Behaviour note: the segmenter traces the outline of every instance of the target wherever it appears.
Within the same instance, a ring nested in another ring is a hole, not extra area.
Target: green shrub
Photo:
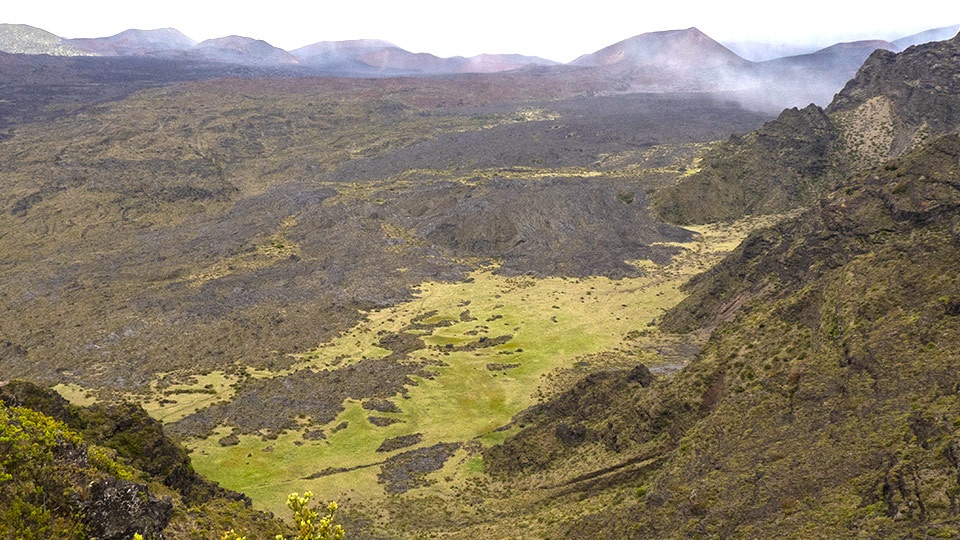
[[[297,493],[290,494],[287,501],[287,505],[293,512],[294,525],[298,533],[289,540],[343,540],[345,533],[343,527],[335,522],[335,516],[338,506],[336,502],[330,502],[327,506],[325,513],[322,518],[318,511],[310,507],[309,503],[313,496],[312,492],[307,491],[301,496]],[[223,534],[220,540],[246,540],[246,537],[241,536],[232,529]],[[277,535],[275,540],[285,540],[284,535]]]

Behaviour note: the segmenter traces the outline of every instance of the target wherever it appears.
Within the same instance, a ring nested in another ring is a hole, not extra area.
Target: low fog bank
[[[721,97],[725,100],[734,101],[743,108],[755,112],[774,115],[787,108],[808,106],[811,102],[825,108],[856,73],[856,68],[846,70],[812,69],[808,67],[769,63],[759,63],[746,66],[729,67],[725,66],[695,72],[673,73],[668,76],[661,72],[654,76],[648,76],[643,80],[635,80],[610,94],[709,94]]]
[[[835,72],[810,70],[798,67],[762,66],[750,72],[726,72],[717,75],[722,79],[721,83],[741,106],[750,110],[775,114],[784,109],[795,107],[802,108],[812,103],[825,108],[854,75],[855,71],[849,75]]]

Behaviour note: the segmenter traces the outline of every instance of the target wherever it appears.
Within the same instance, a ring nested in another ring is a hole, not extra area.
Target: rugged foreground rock
[[[272,516],[251,509],[249,500],[241,494],[225,490],[195,474],[184,449],[162,434],[161,425],[147,416],[139,407],[130,405],[84,408],[71,405],[56,393],[26,382],[14,381],[0,385],[0,410],[5,426],[2,439],[3,457],[0,461],[0,536],[12,538],[97,538],[103,540],[129,540],[137,532],[147,539],[216,538],[229,529],[248,532],[255,537],[271,538],[286,527]]]

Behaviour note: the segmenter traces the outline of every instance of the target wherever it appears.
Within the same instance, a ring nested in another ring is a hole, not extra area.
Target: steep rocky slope
[[[781,113],[777,119],[746,135],[732,137],[710,149],[700,160],[700,170],[654,195],[654,204],[660,217],[668,221],[682,224],[701,223],[735,219],[746,215],[771,214],[786,211],[799,203],[812,201],[845,173],[846,168],[835,150],[840,135],[835,125],[820,107],[811,105],[801,110],[791,108]]]
[[[551,498],[579,497],[598,510],[555,528],[556,534],[577,538],[778,537],[782,538],[951,536],[960,533],[958,442],[960,338],[960,136],[930,134],[954,130],[958,39],[948,42],[911,48],[900,55],[876,52],[827,112],[815,107],[788,111],[752,134],[728,140],[703,159],[703,172],[685,180],[706,191],[671,209],[699,209],[704,220],[730,219],[738,208],[757,213],[779,211],[807,200],[809,210],[749,236],[733,254],[686,286],[689,297],[661,317],[661,332],[713,331],[696,360],[672,378],[651,377],[645,368],[588,377],[572,390],[515,418],[520,433],[484,454],[489,472],[530,488],[551,484]],[[880,143],[877,132],[864,131],[879,110],[886,111],[889,129]],[[636,498],[624,496],[625,485],[636,487]],[[815,198],[832,184],[830,195]]]
[[[936,134],[954,132],[960,125],[960,79],[956,76],[960,68],[960,34],[950,40],[911,47],[902,53],[894,54],[888,51],[876,51],[864,64],[856,77],[848,83],[825,111],[836,118],[840,126],[850,131],[843,149],[859,157],[873,147],[877,147],[880,159],[898,155]],[[884,129],[880,132],[857,129],[868,122]]]
[[[663,474],[655,481],[646,505],[653,515],[646,525],[647,531],[681,519],[691,531],[747,534],[750,529],[763,535],[787,531],[800,538],[817,528],[842,535],[851,533],[904,535],[915,529],[949,531],[957,524],[956,419],[960,413],[957,390],[960,269],[956,255],[960,242],[960,139],[951,136],[891,163],[882,170],[848,186],[796,220],[752,237],[729,261],[700,281],[691,300],[677,308],[672,315],[700,311],[695,299],[721,291],[724,298],[706,322],[740,304],[732,324],[720,328],[699,362],[715,366],[714,380],[723,380],[715,412],[689,432]]]
[[[487,454],[489,470],[503,474],[559,472],[576,460],[597,462],[598,451],[607,465],[568,480],[580,492],[623,484],[640,486],[639,499],[581,520],[565,533],[583,539],[598,528],[609,538],[697,536],[806,538],[812,535],[905,537],[920,530],[928,534],[957,534],[960,461],[956,459],[960,349],[960,258],[960,137],[947,136],[852,181],[803,215],[752,235],[731,257],[693,283],[690,298],[664,316],[665,330],[719,325],[699,357],[673,379],[651,380],[642,370],[586,380],[571,392],[517,419],[532,426]]]
[[[960,91],[957,74],[960,69],[960,35],[950,40],[919,45],[897,54],[884,50],[875,51],[824,112],[814,105],[799,111],[786,111],[775,121],[744,137],[733,137],[703,155],[701,170],[658,194],[654,205],[663,218],[678,223],[701,223],[753,214],[774,213],[811,203],[830,189],[834,182],[852,172],[876,166],[938,134],[954,132],[960,125]]]

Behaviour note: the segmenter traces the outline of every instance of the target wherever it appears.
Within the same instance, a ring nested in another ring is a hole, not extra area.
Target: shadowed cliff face
[[[792,294],[827,270],[838,268],[856,257],[873,252],[877,241],[885,235],[908,235],[917,228],[934,227],[955,235],[957,206],[960,201],[960,163],[956,136],[947,136],[931,143],[928,148],[889,162],[881,169],[858,181],[849,181],[831,196],[820,201],[797,220],[788,221],[749,236],[736,251],[714,268],[698,276],[686,286],[692,295],[664,316],[663,324],[670,330],[689,330],[701,325],[712,326],[719,321],[710,317],[720,314],[735,315],[727,307],[755,295],[773,295],[777,298]],[[914,260],[919,266],[929,261]]]
[[[916,46],[896,55],[885,51],[877,51],[865,62],[857,76],[848,83],[827,109],[828,114],[835,115],[864,109],[871,102],[881,99],[890,103],[893,129],[888,150],[888,156],[896,156],[936,134],[954,132],[960,125],[960,80],[957,76],[960,67],[960,35],[949,40]]]
[[[960,139],[952,136],[938,140],[850,183],[797,219],[752,237],[734,256],[692,286],[692,296],[664,319],[682,322],[690,312],[702,323],[733,319],[716,332],[700,363],[713,363],[724,378],[725,389],[714,413],[689,433],[690,451],[676,454],[647,502],[657,515],[650,523],[700,512],[695,528],[717,526],[732,533],[751,524],[766,532],[787,529],[802,537],[804,519],[825,525],[838,516],[837,533],[844,529],[933,530],[954,520],[957,461],[952,457],[958,434],[952,420],[960,410],[956,397],[958,357],[957,302],[960,272],[956,256],[960,243]],[[714,495],[683,501],[683,487]],[[802,507],[791,506],[811,493],[820,503]],[[843,514],[854,506],[871,509],[863,513]],[[747,503],[758,488],[765,497]],[[848,504],[831,498],[851,495]]]

